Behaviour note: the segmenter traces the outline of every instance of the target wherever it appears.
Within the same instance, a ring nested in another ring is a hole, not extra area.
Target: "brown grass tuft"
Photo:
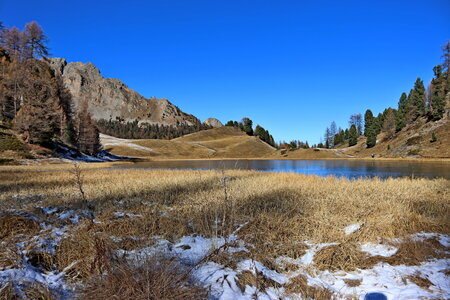
[[[394,255],[388,257],[378,256],[372,256],[361,251],[358,245],[352,242],[345,242],[338,245],[328,246],[318,250],[314,258],[314,264],[318,269],[323,270],[338,271],[336,270],[351,271],[357,269],[368,269],[381,262],[393,265],[405,265],[412,266],[419,265],[423,262],[435,258],[441,259],[450,257],[444,250],[448,250],[443,246],[434,238],[422,240],[416,240],[408,238],[398,243],[394,244],[398,249]]]
[[[21,234],[34,235],[40,231],[40,226],[38,222],[26,216],[13,213],[5,212],[0,212],[0,240],[11,237]]]
[[[361,279],[343,279],[343,280],[346,284],[348,286],[352,287],[356,287],[360,285],[362,281]]]
[[[0,299],[6,299],[10,300],[21,299],[51,300],[60,298],[46,286],[40,283],[36,282],[28,282],[24,283],[20,286],[15,286],[11,281],[3,285],[0,285]]]
[[[22,290],[24,294],[26,299],[48,300],[51,300],[58,299],[57,295],[48,288],[48,287],[37,282],[33,282],[28,285],[24,288]]]
[[[392,256],[384,258],[379,259],[392,265],[406,265],[410,266],[417,265],[425,261],[435,258],[441,259],[450,257],[444,250],[448,250],[434,238],[422,240],[416,240],[409,238],[407,238],[398,244],[393,244],[398,247],[398,251]]]
[[[405,277],[405,278],[418,286],[427,290],[429,290],[429,287],[433,285],[431,281],[426,278],[422,277],[420,273],[418,273],[408,276]]]
[[[0,270],[12,268],[18,268],[22,263],[22,257],[18,252],[14,245],[8,244],[10,245],[6,245],[2,243],[1,245],[0,243]]]
[[[317,251],[316,255],[314,257],[314,263],[316,267],[320,270],[326,270],[335,271],[337,270],[350,271],[354,270],[362,265],[365,260],[367,259],[368,255],[359,250],[359,246],[354,243],[348,242],[343,244],[333,245],[327,246]]]
[[[112,259],[111,252],[110,240],[94,233],[87,228],[82,228],[74,233],[70,236],[63,239],[57,249],[56,256],[56,262],[61,270],[66,269],[66,273],[70,279],[75,279],[80,278],[84,279],[96,274],[100,274],[109,269],[110,261]]]
[[[263,291],[270,287],[279,288],[281,285],[274,281],[269,278],[265,277],[262,273],[263,272],[256,271],[256,275],[254,274],[250,271],[246,270],[237,275],[238,280],[237,283],[238,287],[240,288],[242,292],[244,292],[247,285],[256,287],[258,291]]]
[[[285,286],[287,294],[300,294],[303,298],[307,299],[322,300],[328,300],[335,299],[335,297],[331,291],[322,287],[312,286],[308,285],[307,279],[304,275],[300,275],[296,276],[297,277],[290,278],[290,282]]]
[[[14,289],[12,282],[6,282],[8,283],[0,284],[0,299],[17,299]]]
[[[132,266],[128,263],[124,261],[116,262],[106,275],[100,275],[89,281],[82,293],[82,299],[134,299],[138,300],[143,299],[207,299],[207,294],[205,290],[189,283],[188,277],[184,271],[172,260],[161,258],[149,258],[149,260],[144,262],[139,262],[140,266]]]

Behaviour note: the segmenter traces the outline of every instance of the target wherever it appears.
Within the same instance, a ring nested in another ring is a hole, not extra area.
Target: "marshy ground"
[[[263,299],[331,299],[358,299],[371,290],[384,292],[390,299],[433,298],[446,298],[450,296],[450,288],[448,267],[450,260],[450,184],[446,179],[368,179],[352,180],[285,173],[269,173],[233,170],[224,171],[104,169],[104,164],[81,164],[78,170],[68,164],[41,166],[2,166],[0,173],[0,298],[14,297],[52,299],[79,297],[89,299],[125,298],[144,299],[258,298]]]

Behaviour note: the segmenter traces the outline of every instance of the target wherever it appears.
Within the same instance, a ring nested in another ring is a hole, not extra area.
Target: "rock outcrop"
[[[214,118],[210,118],[206,119],[203,123],[205,125],[215,128],[223,127],[223,125],[218,119]]]
[[[153,98],[147,99],[128,87],[124,83],[117,79],[104,78],[98,69],[91,63],[85,63],[77,62],[67,63],[65,59],[61,58],[51,58],[46,60],[55,72],[61,74],[64,82],[66,86],[70,91],[73,97],[75,109],[79,106],[81,102],[86,100],[89,105],[89,110],[94,119],[134,121],[136,120],[140,123],[171,125],[176,126],[181,124],[190,125],[197,125],[201,123],[195,116],[185,113],[166,99],[161,99]]]

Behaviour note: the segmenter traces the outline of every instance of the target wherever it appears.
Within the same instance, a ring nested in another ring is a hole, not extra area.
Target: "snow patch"
[[[103,146],[123,146],[135,149],[140,150],[151,152],[153,151],[151,148],[139,145],[132,142],[133,140],[118,138],[111,136],[106,135],[104,134],[100,134],[100,136],[101,142]]]
[[[362,225],[361,224],[355,223],[356,224],[352,224],[344,228],[344,231],[346,235],[349,235],[356,231],[360,229]]]
[[[142,215],[140,214],[127,213],[121,212],[115,212],[114,215],[116,218],[130,217],[128,218],[138,217],[142,217]]]
[[[366,243],[366,244],[361,245],[361,251],[365,252],[371,255],[372,256],[381,256],[388,257],[393,255],[397,252],[398,248],[389,245],[379,244],[370,243]]]

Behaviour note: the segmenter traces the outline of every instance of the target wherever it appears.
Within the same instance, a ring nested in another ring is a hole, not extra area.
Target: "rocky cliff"
[[[209,118],[204,121],[203,122],[204,125],[209,126],[215,128],[219,128],[223,126],[223,125],[218,119],[214,118]]]
[[[196,125],[201,123],[195,116],[185,113],[166,99],[146,98],[131,89],[118,79],[104,78],[98,69],[91,63],[85,63],[77,62],[67,63],[65,59],[61,58],[51,58],[46,60],[54,71],[62,75],[64,83],[71,93],[73,97],[75,110],[82,101],[86,100],[89,105],[89,109],[94,119],[117,120],[132,121],[136,120],[142,123],[172,125],[176,126],[180,124],[191,125]]]

